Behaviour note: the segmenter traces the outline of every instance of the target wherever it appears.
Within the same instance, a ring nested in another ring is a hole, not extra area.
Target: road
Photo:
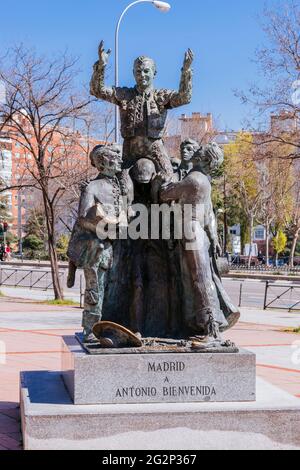
[[[0,273],[0,289],[4,294],[15,297],[37,300],[47,300],[53,298],[51,275],[50,269],[44,268],[18,268],[7,266],[1,266]],[[232,300],[236,305],[240,305],[240,293],[242,288],[241,302],[241,306],[248,307],[263,308],[266,282],[261,280],[253,279],[240,279],[224,278],[223,283]],[[300,284],[294,281],[275,281],[270,284],[267,298],[269,303],[288,290],[282,297],[271,304],[271,307],[287,308],[300,301]],[[66,288],[67,269],[60,269],[61,277],[65,290],[65,294],[67,298],[78,302],[80,299],[80,293],[84,288],[84,279],[83,272],[79,270],[76,277],[76,282],[74,288],[70,290]],[[292,292],[285,287],[279,286],[293,286]]]

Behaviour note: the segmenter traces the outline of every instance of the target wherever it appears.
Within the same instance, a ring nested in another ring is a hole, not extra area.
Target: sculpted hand
[[[108,63],[109,57],[111,53],[111,49],[108,49],[107,52],[105,51],[104,46],[104,41],[101,41],[99,46],[98,51],[99,61],[97,61],[94,67],[99,67],[104,68]]]
[[[90,180],[85,180],[87,181],[82,181],[80,184],[80,191],[83,192],[85,191],[88,186],[90,182]]]
[[[184,64],[183,66],[184,70],[188,70],[191,66],[193,62],[194,58],[194,54],[192,50],[191,49],[187,49],[189,50],[185,53]]]
[[[157,185],[161,187],[165,187],[171,183],[172,182],[171,177],[162,173],[158,173],[155,178],[155,180],[154,180]]]
[[[212,247],[213,255],[217,258],[222,256],[222,249],[218,241],[219,240],[214,240],[212,243]]]

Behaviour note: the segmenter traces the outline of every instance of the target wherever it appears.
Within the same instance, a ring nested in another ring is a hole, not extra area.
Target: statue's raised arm
[[[189,49],[185,54],[184,63],[182,69],[181,79],[180,82],[179,91],[174,93],[170,101],[170,106],[173,108],[182,106],[190,103],[192,98],[192,91],[193,85],[192,81],[193,75],[192,64],[194,59],[194,55],[193,50]]]
[[[93,73],[90,84],[90,93],[97,98],[110,102],[114,104],[117,104],[114,88],[105,86],[105,73],[111,52],[111,48],[105,51],[104,47],[104,43],[105,42],[101,41],[98,49],[98,53],[99,59],[94,65],[93,69]]]

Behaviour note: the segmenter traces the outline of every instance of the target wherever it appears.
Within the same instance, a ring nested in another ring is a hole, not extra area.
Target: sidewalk
[[[300,327],[300,312],[289,312],[285,310],[270,309],[264,310],[261,308],[247,307],[241,307],[241,321],[244,323],[252,323],[262,325],[267,325],[271,326],[280,327],[284,329],[293,327],[294,328]]]
[[[57,307],[35,304],[28,301],[16,301],[6,298],[0,298],[0,344],[6,348],[6,354],[0,354],[0,450],[12,450],[21,449],[20,442],[21,436],[20,432],[18,404],[19,400],[19,371],[42,370],[60,370],[61,356],[61,336],[66,335],[71,335],[80,330],[81,310],[75,307]],[[278,311],[270,311],[266,312],[255,309],[242,309],[242,320],[236,327],[225,335],[240,346],[249,349],[257,354],[257,372],[258,376],[296,396],[300,396],[300,353],[295,355],[300,349],[300,335],[281,332],[282,327],[300,326],[300,315],[290,314]],[[297,348],[292,348],[293,343]]]
[[[286,274],[283,272],[280,274],[274,274],[274,272],[261,272],[233,271],[229,271],[229,273],[221,275],[223,278],[244,279],[255,279],[265,281],[277,281],[300,282],[300,271],[290,274]],[[277,271],[280,272],[280,269]]]
[[[29,287],[17,287],[19,288],[11,287],[1,286],[0,290],[6,297],[13,298],[17,300],[22,299],[27,300],[29,299],[34,302],[37,301],[46,301],[54,299],[54,292],[52,289],[48,289],[47,291],[39,289],[34,290],[34,289],[29,290]],[[80,302],[80,291],[74,288],[70,289],[64,288],[65,298],[74,302]]]
[[[30,260],[23,260],[14,258],[9,261],[1,261],[0,263],[0,267],[8,267],[6,268],[13,267],[42,267],[49,268],[50,270],[51,266],[50,261]],[[59,268],[68,268],[68,262],[61,262],[61,260],[58,264]]]

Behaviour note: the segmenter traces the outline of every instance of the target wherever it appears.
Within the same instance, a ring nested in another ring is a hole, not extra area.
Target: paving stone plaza
[[[18,301],[6,298],[0,300],[1,341],[5,344],[5,353],[1,355],[0,374],[1,380],[0,403],[0,449],[22,450],[20,426],[19,393],[19,375],[21,371],[59,371],[61,367],[62,344],[61,340],[63,336],[70,336],[80,329],[81,313],[80,308],[51,307],[22,300]],[[297,346],[300,350],[300,339],[298,335],[282,332],[285,328],[290,326],[290,315],[283,312],[273,311],[266,313],[260,310],[252,309],[242,309],[241,321],[231,333],[231,338],[241,347],[257,354],[257,376],[293,396],[300,398],[300,352],[297,356]]]

